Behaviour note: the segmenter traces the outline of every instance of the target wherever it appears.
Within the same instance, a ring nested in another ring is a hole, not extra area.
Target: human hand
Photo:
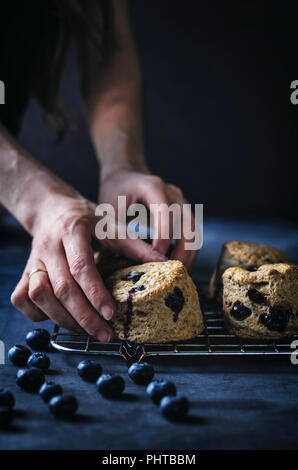
[[[70,330],[84,330],[92,336],[103,342],[110,341],[113,336],[113,332],[109,325],[103,320],[110,320],[115,312],[115,305],[96,268],[91,247],[91,240],[94,235],[95,226],[98,219],[95,215],[95,205],[79,195],[62,195],[58,193],[47,198],[38,215],[37,220],[32,231],[33,237],[31,252],[23,274],[11,297],[12,304],[33,321],[41,321],[50,318],[58,325]],[[133,252],[136,258],[141,262],[153,260],[158,261],[165,259],[142,240],[133,241],[128,238],[124,240],[108,240],[105,245],[111,250],[128,255]],[[30,272],[37,268],[41,268],[47,271],[38,271],[29,278]]]
[[[187,203],[181,191],[178,187],[171,184],[167,184],[159,177],[146,173],[138,172],[126,169],[121,169],[113,171],[109,174],[105,174],[100,186],[99,203],[109,203],[113,205],[117,217],[117,211],[118,195],[126,195],[127,207],[137,202],[142,202],[149,208],[150,204],[165,204],[169,206],[174,203],[181,205]],[[153,240],[152,247],[165,256],[171,243],[171,235],[173,232],[173,220],[169,220],[167,214],[155,206],[153,209],[155,239]],[[175,241],[175,246],[169,258],[179,260],[183,262],[190,271],[196,259],[197,250],[185,250],[185,244],[186,240],[184,234],[183,225],[189,222],[193,231],[195,224],[195,218],[190,214],[190,220],[181,217],[181,238]],[[166,240],[161,237],[162,231],[168,229],[170,236]]]

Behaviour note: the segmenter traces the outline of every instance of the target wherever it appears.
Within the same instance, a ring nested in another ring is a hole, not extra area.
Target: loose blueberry
[[[134,283],[138,282],[139,280],[145,273],[143,272],[131,271],[133,272],[130,272],[126,275],[121,278],[121,280],[125,280],[130,281]]]
[[[86,360],[82,361],[78,364],[77,369],[79,376],[84,380],[88,382],[96,382],[102,373],[102,368],[100,364],[90,360]]]
[[[174,312],[173,320],[175,323],[178,319],[178,315],[179,313],[182,309],[185,303],[183,294],[181,290],[177,287],[175,287],[173,292],[167,295],[165,299],[165,305],[169,308]]]
[[[8,426],[11,422],[13,418],[13,412],[11,407],[0,407],[0,428],[4,428]]]
[[[189,408],[189,401],[184,397],[166,396],[162,398],[160,404],[160,408],[163,415],[167,418],[173,420],[179,420],[185,418],[188,412]]]
[[[247,295],[252,302],[259,304],[264,304],[266,303],[266,299],[263,293],[254,288],[252,288],[248,290]]]
[[[23,389],[27,391],[34,392],[38,392],[45,379],[44,376],[43,372],[39,369],[35,368],[32,368],[28,369],[20,369],[17,374],[17,378],[16,383]]]
[[[46,382],[40,387],[39,391],[39,395],[45,402],[49,402],[51,398],[55,396],[62,395],[63,391],[62,387],[60,385],[53,382]]]
[[[230,312],[231,316],[233,316],[236,320],[241,321],[242,321],[249,317],[251,314],[252,313],[250,309],[242,304],[240,301],[237,301],[232,308]]]
[[[97,381],[96,383],[96,387],[99,393],[100,392],[104,397],[109,398],[115,398],[120,396],[124,390],[125,386],[125,383],[122,377],[117,375],[113,376],[109,374],[103,374]]]
[[[78,404],[77,400],[74,396],[70,395],[59,395],[54,397],[50,399],[49,404],[49,408],[52,414],[57,418],[64,419],[68,419],[72,418],[75,414],[78,408]]]
[[[8,354],[8,358],[14,365],[19,366],[25,366],[27,365],[27,361],[31,354],[31,352],[29,349],[22,345],[16,345],[9,349]]]
[[[0,390],[0,407],[6,407],[13,408],[15,404],[15,400],[14,396],[9,390],[2,388]]]
[[[270,307],[269,312],[264,314],[260,315],[259,320],[259,322],[268,328],[268,330],[273,331],[277,331],[281,333],[285,331],[288,321],[290,314],[289,312],[282,311],[281,309],[274,307]]]
[[[47,330],[41,329],[34,329],[27,334],[26,339],[27,344],[34,350],[39,351],[44,351],[47,349],[50,342],[50,335]]]
[[[50,366],[50,360],[48,356],[44,353],[38,352],[34,352],[29,358],[27,364],[28,367],[34,367],[40,369],[44,371],[48,370]]]
[[[134,363],[129,367],[128,372],[128,374],[131,379],[137,384],[144,385],[148,385],[151,381],[154,375],[154,370],[152,366],[148,363]]]
[[[176,389],[175,385],[171,382],[164,380],[158,380],[160,381],[155,380],[157,381],[152,381],[147,387],[146,392],[147,394],[155,404],[159,404],[161,399],[165,396],[170,395],[176,396]]]

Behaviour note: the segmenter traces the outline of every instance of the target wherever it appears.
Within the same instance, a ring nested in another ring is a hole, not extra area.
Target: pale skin
[[[96,222],[94,203],[87,200],[74,189],[37,162],[4,128],[0,126],[0,202],[14,215],[33,238],[31,252],[22,276],[11,297],[12,304],[32,321],[41,321],[49,318],[62,327],[72,330],[82,330],[101,341],[110,341],[113,337],[112,329],[104,320],[110,320],[115,313],[115,305],[100,276],[94,263],[91,244]],[[139,201],[147,205],[159,203],[184,203],[185,199],[180,189],[151,174],[145,162],[142,134],[140,98],[141,82],[139,67],[124,2],[117,0],[115,4],[116,49],[109,66],[100,76],[94,76],[92,90],[86,100],[85,107],[95,151],[101,167],[99,202],[108,202],[117,207],[117,195],[126,195],[128,204]],[[113,251],[129,256],[137,262],[164,261],[171,240],[163,240],[158,236],[151,246],[140,240],[112,240],[100,242]],[[176,242],[171,258],[181,260],[190,270],[197,252],[184,250],[184,238]],[[154,220],[154,229],[159,235],[163,224],[168,222],[162,216]],[[38,272],[29,279],[29,273],[36,268],[44,268],[48,272]]]

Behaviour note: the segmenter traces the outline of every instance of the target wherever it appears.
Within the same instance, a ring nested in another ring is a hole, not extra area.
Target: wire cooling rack
[[[120,356],[129,363],[134,362],[141,362],[145,357],[152,356],[186,356],[207,355],[211,356],[226,355],[288,355],[292,353],[291,342],[298,339],[298,334],[291,338],[274,341],[252,340],[245,340],[228,333],[224,327],[223,314],[220,312],[204,312],[205,331],[195,338],[184,342],[161,344],[134,344],[124,341],[115,341],[108,343],[101,343],[84,334],[72,333],[62,330],[56,325],[51,340],[52,346],[59,351],[92,354],[97,355]]]

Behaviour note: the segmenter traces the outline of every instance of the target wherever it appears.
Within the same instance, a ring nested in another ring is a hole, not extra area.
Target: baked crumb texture
[[[223,307],[226,325],[230,332],[238,336],[245,338],[268,339],[275,339],[292,336],[298,332],[298,267],[285,263],[266,264],[251,272],[239,267],[233,267],[226,269],[222,277],[223,283]]]
[[[282,263],[287,262],[284,252],[268,245],[239,241],[229,241],[223,244],[220,256],[211,278],[209,286],[209,297],[218,300],[221,304],[222,300],[222,276],[225,270],[235,266],[243,268],[250,271],[254,271],[262,265],[267,264]]]
[[[179,261],[168,261],[147,263],[117,270],[107,279],[106,284],[112,294],[117,306],[117,312],[111,323],[118,339],[139,343],[159,343],[172,342],[190,339],[203,331],[204,327],[197,290],[184,265]]]

